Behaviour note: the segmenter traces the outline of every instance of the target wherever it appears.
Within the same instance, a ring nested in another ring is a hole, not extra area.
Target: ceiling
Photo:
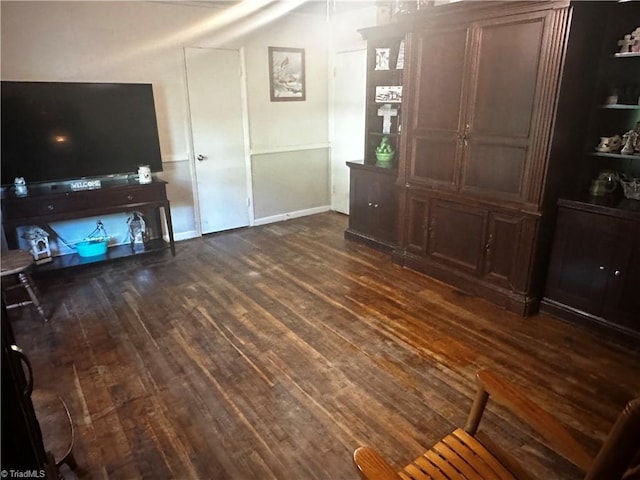
[[[273,4],[281,2],[286,3],[290,2],[295,3],[302,1],[301,5],[291,11],[295,13],[324,15],[338,13],[356,8],[360,8],[384,3],[388,4],[390,1],[372,0],[274,0],[269,3]],[[203,7],[217,8],[217,9],[234,6],[242,2],[242,0],[176,0],[160,0],[166,3],[173,3]],[[251,4],[252,0],[244,0],[246,3]],[[262,8],[269,8],[267,6]]]

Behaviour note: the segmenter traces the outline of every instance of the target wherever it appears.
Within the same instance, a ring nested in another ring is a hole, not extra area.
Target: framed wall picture
[[[272,102],[281,101],[305,101],[306,97],[305,66],[305,49],[297,48],[273,47],[268,47],[270,84],[270,98]]]

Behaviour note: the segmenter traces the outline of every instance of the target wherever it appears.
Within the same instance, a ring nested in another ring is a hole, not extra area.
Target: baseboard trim
[[[179,241],[186,240],[199,237],[200,235],[195,230],[191,230],[191,231],[180,232],[178,233],[174,232],[174,239],[176,242]],[[167,234],[163,235],[164,238],[168,243],[169,239]]]
[[[327,212],[331,210],[330,205],[323,206],[280,214],[267,217],[260,218],[254,220],[254,226],[264,225],[301,217],[321,213]]]

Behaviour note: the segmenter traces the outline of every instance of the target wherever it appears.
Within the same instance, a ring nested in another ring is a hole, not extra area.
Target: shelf
[[[391,133],[385,134],[381,132],[369,132],[368,135],[378,137],[387,136],[391,138],[399,137],[401,135],[398,133]]]
[[[405,70],[403,68],[397,69],[399,68],[390,68],[388,69],[375,69],[371,71],[371,75],[376,75],[386,73],[401,73]]]
[[[629,159],[631,160],[636,159],[640,160],[640,155],[627,155],[616,153],[615,153],[594,152],[590,154],[593,156],[600,157],[614,158],[623,159]]]
[[[635,200],[626,198],[613,194],[608,194],[597,198],[592,196],[579,198],[560,198],[557,205],[589,212],[603,214],[625,219],[640,220],[640,200]]]
[[[35,274],[44,274],[66,268],[75,267],[79,267],[106,261],[133,257],[133,256],[164,251],[170,248],[168,243],[161,238],[157,239],[153,239],[144,244],[134,244],[133,249],[130,244],[121,245],[110,247],[104,255],[100,255],[89,257],[80,257],[77,253],[53,257],[53,261],[43,264],[35,266],[33,272]]]
[[[601,109],[624,110],[640,110],[640,105],[614,104],[616,105],[602,105],[598,107]]]
[[[383,167],[373,164],[362,163],[356,162],[352,162],[348,161],[346,163],[349,168],[368,171],[391,176],[397,176],[397,168],[389,168]]]

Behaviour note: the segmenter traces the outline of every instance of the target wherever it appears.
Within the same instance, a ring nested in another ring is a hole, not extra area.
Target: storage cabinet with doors
[[[607,40],[611,16],[635,22],[638,3],[558,1],[455,2],[439,5],[429,4],[391,28],[405,35],[405,60],[402,74],[403,100],[400,117],[397,188],[397,246],[392,253],[394,261],[444,280],[473,294],[480,295],[523,315],[535,313],[542,296],[551,247],[558,198],[587,192],[592,175],[594,143],[584,150],[589,136],[594,136],[588,121],[604,67],[599,66],[598,56]],[[633,108],[601,109],[619,114]],[[367,133],[372,120],[376,115],[367,115]]]
[[[465,201],[448,194],[441,194],[418,192],[409,196],[408,204],[409,230],[404,257],[405,265],[455,284],[466,290],[485,297],[510,310],[525,314],[531,305],[532,299],[527,296],[530,269],[529,260],[533,244],[524,240],[532,237],[538,224],[535,216],[514,211],[483,208],[472,202]]]
[[[613,192],[600,196],[590,196],[590,183],[604,170],[618,172],[621,176],[640,178],[640,155],[623,152],[621,147],[611,152],[598,151],[599,137],[621,135],[640,126],[640,52],[621,53],[618,42],[640,25],[640,3],[601,2],[605,3],[600,14],[600,43],[594,50],[594,61],[591,69],[597,81],[588,104],[590,110],[580,145],[579,156],[574,164],[579,166],[572,176],[575,189],[560,200],[552,255],[542,305],[543,310],[570,320],[588,321],[640,339],[640,200],[626,199],[619,184]]]
[[[367,62],[365,136],[365,143],[363,163],[347,162],[350,172],[350,212],[349,227],[345,233],[346,238],[363,242],[372,247],[390,252],[394,247],[397,239],[397,195],[394,186],[397,176],[397,161],[400,150],[402,128],[401,123],[402,113],[403,77],[405,57],[404,33],[407,29],[398,23],[368,28],[359,31],[367,43]],[[376,149],[385,136],[395,154],[393,161],[382,166],[377,166]]]
[[[395,189],[396,170],[348,162],[350,169],[350,207],[349,226],[345,233],[346,238],[357,240],[379,249],[389,251],[393,248],[396,242],[396,233],[397,203]]]
[[[483,296],[523,316],[536,312],[541,288],[536,264],[548,154],[563,58],[563,45],[570,15],[568,2],[477,2],[433,7],[417,17],[407,39],[410,53],[405,75],[404,141],[399,166],[399,246],[393,256],[401,263],[447,281],[471,293]],[[416,199],[429,199],[423,208]],[[420,247],[415,243],[419,237],[425,243]],[[424,208],[426,221],[418,212]]]
[[[423,185],[521,205],[535,209],[539,200],[546,146],[544,141],[549,135],[552,123],[543,121],[554,101],[552,87],[558,76],[559,51],[547,48],[558,34],[551,27],[559,10],[536,7],[501,7],[498,11],[485,12],[488,17],[451,25],[452,19],[443,26],[434,18],[412,34],[412,60],[409,81],[412,94],[407,100],[415,107],[409,113],[406,171],[402,173],[410,184]],[[543,70],[556,66],[555,76]]]
[[[635,211],[611,208],[596,204],[566,200],[560,200],[558,219],[548,278],[542,303],[545,310],[569,318],[595,322],[609,326],[640,339],[640,208]]]

